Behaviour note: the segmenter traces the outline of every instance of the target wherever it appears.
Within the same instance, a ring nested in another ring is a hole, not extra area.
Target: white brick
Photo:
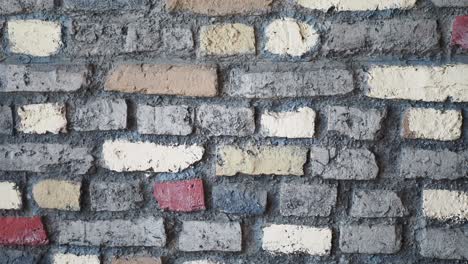
[[[241,54],[255,54],[255,41],[254,28],[243,24],[235,23],[237,24],[222,24],[206,26],[202,27],[200,33],[200,51],[202,55],[223,55],[227,56]]]
[[[111,141],[109,140],[104,143],[102,150],[103,166],[111,170],[120,172],[125,171],[145,171],[150,170],[156,172],[180,172],[201,159],[204,153],[204,147],[195,145],[179,145],[177,146],[163,145],[147,142],[131,142],[123,140]]]
[[[310,108],[305,107],[295,110],[297,111],[283,112],[273,112],[267,111],[262,114],[261,119],[261,133],[263,136],[274,137],[299,138],[310,138],[314,136],[315,130],[315,122],[316,114],[314,110]]]
[[[19,120],[18,130],[24,133],[44,134],[48,132],[55,134],[61,133],[65,133],[67,124],[65,105],[59,104],[47,103],[49,104],[40,104],[26,105],[18,108],[18,112]]]
[[[462,119],[461,111],[451,110],[442,111],[434,109],[412,108],[405,112],[403,124],[403,135],[407,138],[416,138],[440,140],[445,141],[458,139],[461,137]]]
[[[100,261],[98,256],[94,255],[84,255],[80,256],[72,254],[64,254],[58,253],[60,254],[55,254],[53,258],[53,264],[100,264]]]
[[[307,8],[320,10],[325,12],[333,7],[337,11],[365,11],[393,9],[408,9],[414,6],[416,2],[416,0],[356,0],[297,0],[297,3],[302,6]]]
[[[423,210],[426,217],[442,220],[455,219],[468,220],[468,193],[464,192],[457,191],[443,190],[423,190]]]
[[[0,182],[0,210],[8,209],[6,210],[15,209],[21,209],[22,205],[21,194],[16,184],[11,182]]]
[[[332,239],[332,231],[328,228],[318,228],[305,226],[291,225],[272,225],[263,228],[263,237],[262,248],[273,253],[282,253],[286,254],[299,253],[304,253],[312,255],[328,255],[330,254]]]

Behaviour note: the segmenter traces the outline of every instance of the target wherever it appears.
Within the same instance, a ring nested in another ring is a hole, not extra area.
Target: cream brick
[[[412,108],[407,110],[404,117],[403,126],[403,135],[407,138],[415,138],[430,139],[446,141],[459,139],[461,137],[462,115],[460,111],[452,110],[441,111],[434,109]]]
[[[376,10],[399,9],[407,9],[412,8],[415,4],[417,0],[368,0],[364,1],[360,0],[297,0],[297,3],[302,6],[307,8],[319,10],[326,12],[328,10],[332,8],[337,11],[371,11]]]
[[[18,112],[19,120],[18,130],[24,133],[44,134],[48,132],[55,134],[67,132],[67,125],[66,112],[65,105],[52,103],[45,104],[38,104],[26,105],[18,108]]]
[[[263,136],[274,137],[299,138],[310,138],[314,136],[315,130],[315,122],[316,114],[313,109],[306,107],[302,107],[295,111],[279,112],[275,112],[265,111],[261,116],[261,127],[260,132]]]
[[[72,254],[64,254],[58,253],[60,254],[55,254],[53,258],[53,264],[100,264],[100,261],[98,256],[94,255],[84,255],[80,256]]]
[[[0,210],[4,210],[4,209],[8,210],[15,209],[21,209],[22,205],[21,193],[20,192],[17,185],[15,183],[11,182],[0,182]]]
[[[241,54],[255,54],[255,41],[254,28],[247,25],[237,23],[235,24],[222,24],[206,26],[202,27],[200,31],[200,51],[201,55],[222,55],[227,56]]]
[[[56,180],[44,180],[34,185],[32,193],[35,200],[39,207],[49,209],[54,209],[74,211],[80,211],[80,197],[81,183],[77,182],[64,181]]]
[[[443,190],[423,190],[423,210],[426,217],[442,220],[454,219],[467,220],[468,218],[468,193],[464,192],[457,191]]]

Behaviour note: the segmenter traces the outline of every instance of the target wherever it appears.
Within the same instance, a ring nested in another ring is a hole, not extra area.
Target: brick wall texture
[[[0,0],[0,241],[0,264],[412,264],[468,264],[468,0]]]

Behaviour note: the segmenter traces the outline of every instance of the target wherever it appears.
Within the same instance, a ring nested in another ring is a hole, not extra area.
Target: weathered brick
[[[144,9],[146,6],[146,0],[115,0],[111,1],[91,0],[62,0],[62,7],[68,10],[81,10],[92,11],[115,10],[135,10]]]
[[[21,144],[12,144],[0,145],[0,171],[20,171],[43,172],[58,171],[76,174],[85,174],[92,166],[94,158],[90,155],[90,151],[88,148],[80,147],[73,147],[69,145],[61,144],[44,144],[25,143]]]
[[[112,264],[160,264],[162,263],[160,258],[150,257],[142,257],[124,256],[126,257],[121,257],[115,258],[112,260]]]
[[[210,260],[206,259],[208,260],[197,260],[189,261],[185,261],[181,264],[225,264],[222,262],[214,261]]]
[[[89,187],[91,210],[96,211],[125,211],[138,208],[138,204],[144,200],[141,191],[140,182],[124,182],[126,183],[103,181],[92,181]]]
[[[146,171],[150,170],[156,172],[179,172],[189,167],[193,164],[201,159],[204,153],[204,147],[196,145],[178,145],[172,146],[168,145],[164,145],[148,142],[133,142],[122,140],[106,140],[102,148],[102,165],[107,169],[120,172],[125,171]]]
[[[203,66],[196,66],[152,65],[144,64],[142,65],[120,65],[113,69],[106,80],[105,89],[109,91],[113,91],[131,93],[158,94],[203,97],[209,97],[217,95],[217,76],[216,69]]]
[[[16,183],[12,182],[0,182],[0,210],[8,210],[21,209],[22,207],[22,199],[20,190]]]
[[[212,192],[212,203],[214,208],[222,212],[230,214],[259,215],[263,214],[265,212],[267,203],[267,191],[263,190],[257,190],[238,184],[232,184],[228,185],[218,185],[213,187]]]
[[[338,11],[373,11],[377,10],[398,9],[408,9],[412,8],[415,4],[417,0],[384,0],[386,1],[378,0],[363,1],[357,0],[326,0],[322,1],[308,0],[297,0],[297,3],[302,6],[307,8],[320,10],[325,12],[331,9]]]
[[[40,255],[37,254],[29,251],[11,250],[2,248],[2,250],[0,250],[0,261],[1,259],[3,264],[20,264],[39,263]]]
[[[468,6],[468,3],[464,0],[432,0],[433,4],[440,7],[464,7]]]
[[[460,220],[468,220],[468,193],[459,191],[443,190],[438,190],[433,189],[429,190],[423,190],[423,210],[426,217],[441,220],[455,219]]]
[[[464,74],[468,69],[468,65],[459,64],[457,65],[435,66],[372,66],[365,75],[367,82],[367,96],[382,99],[394,99],[413,100],[435,102],[441,102],[445,101],[449,98],[455,102],[464,102],[468,101],[468,93],[465,91],[468,84],[468,75]]]
[[[239,173],[245,174],[258,175],[272,174],[273,175],[303,175],[304,173],[303,167],[306,162],[307,157],[307,149],[296,146],[247,146],[242,148],[228,145],[218,146],[217,153],[217,158],[216,175],[223,176],[233,176]]]
[[[166,9],[169,11],[183,11],[206,15],[213,16],[238,15],[246,15],[259,14],[264,13],[270,11],[273,0],[201,0],[166,0]]]
[[[210,134],[216,136],[226,135],[235,136],[245,136],[253,134],[255,131],[255,123],[254,110],[249,108],[233,107],[218,105],[203,105],[197,108],[197,123],[204,133]]]
[[[17,129],[23,133],[42,134],[51,133],[53,134],[66,133],[67,129],[66,106],[60,103],[48,103],[44,104],[38,104],[24,105],[18,108],[17,112],[19,119],[19,123]]]
[[[315,124],[316,114],[313,109],[307,107],[303,107],[292,111],[274,112],[270,111],[266,111],[262,113],[260,121],[260,132],[262,136],[271,137],[302,138],[310,138],[314,136],[315,130]]]
[[[301,217],[312,216],[329,216],[333,207],[335,207],[337,199],[337,187],[332,185],[318,184],[307,185],[303,184],[292,184],[282,183],[280,189],[280,213],[284,216],[297,216]]]
[[[376,225],[367,225],[364,224],[360,225],[340,226],[340,239],[339,237],[340,250],[345,253],[375,254],[392,254],[398,252],[401,247],[401,235],[399,227],[390,225],[384,225],[380,224]]]
[[[377,177],[379,170],[374,154],[367,149],[346,149],[339,150],[335,148],[313,147],[310,154],[311,158],[311,164],[312,174],[315,176],[319,176],[325,179],[350,180],[371,180]]]
[[[143,104],[137,104],[137,122],[138,132],[142,134],[178,135],[188,135],[192,133],[193,129],[192,125],[193,119],[193,113],[190,112],[188,106],[179,106],[175,105],[163,106],[157,106],[155,107]]]
[[[49,242],[48,237],[44,228],[42,221],[40,217],[25,218],[5,217],[0,219],[0,246],[32,246],[47,245]]]
[[[468,251],[466,250],[468,246],[468,234],[466,229],[458,228],[448,229],[450,228],[428,228],[423,230],[418,240],[419,242],[420,253],[423,257],[441,259],[449,259],[468,260]]]
[[[60,221],[57,229],[58,233],[57,243],[67,245],[92,246],[123,247],[134,246],[159,247],[163,247],[166,243],[166,236],[162,218],[146,217],[144,218],[135,218],[131,220],[122,220],[118,219],[110,220],[101,220],[89,222],[81,221]]]
[[[178,242],[178,246],[179,250],[192,252],[195,251],[215,251],[238,252],[242,251],[242,233],[240,224],[237,222],[212,222],[190,221],[184,221],[182,227]]]
[[[453,23],[452,30],[452,35],[451,41],[453,45],[457,45],[464,49],[468,49],[468,16],[457,16],[454,21]]]
[[[332,231],[328,228],[319,228],[306,226],[290,225],[271,225],[263,228],[262,248],[267,251],[279,254],[305,253],[311,255],[329,255],[331,250],[332,240]]]
[[[61,253],[58,253],[53,256],[53,263],[51,264],[100,264],[99,256],[95,255],[77,255],[69,253],[65,254]]]
[[[34,185],[32,193],[35,201],[39,207],[49,209],[54,209],[74,211],[80,211],[81,182],[77,182],[54,180],[42,180]]]
[[[12,134],[13,130],[13,120],[12,111],[10,107],[8,106],[4,106],[0,105],[0,134]],[[1,83],[0,85],[1,87]]]
[[[243,54],[255,54],[256,51],[255,46],[255,36],[253,27],[237,23],[235,24],[222,24],[203,26],[200,30],[200,55],[222,55],[227,56]]]
[[[127,105],[124,99],[113,99],[111,100],[96,100],[88,102],[82,105],[76,105],[71,119],[71,123],[74,130],[79,131],[111,130],[125,129],[127,126]]]
[[[203,182],[201,179],[190,180],[171,182],[166,182],[156,183],[154,186],[154,195],[159,204],[160,208],[171,211],[184,212],[190,212],[204,210],[206,209]]]
[[[32,13],[40,11],[46,11],[54,9],[54,0],[16,0],[14,1],[4,1],[0,2],[0,15],[5,15],[17,13]]]
[[[363,140],[375,140],[381,128],[383,120],[386,114],[385,110],[356,108],[355,107],[333,106],[328,109],[328,118],[327,127],[328,131],[335,131],[340,134],[348,136],[354,139]]]
[[[429,139],[445,141],[455,140],[461,138],[462,120],[462,115],[460,111],[454,110],[447,110],[443,111],[435,109],[415,108],[411,108],[405,111],[403,119],[403,135],[405,138],[418,139]]]
[[[395,192],[384,190],[354,190],[352,198],[352,205],[350,211],[350,215],[354,217],[374,218],[375,217],[400,217],[405,216],[407,212],[399,196]]]

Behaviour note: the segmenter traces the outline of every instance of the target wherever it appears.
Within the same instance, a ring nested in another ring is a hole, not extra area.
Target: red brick
[[[7,217],[5,218],[0,218],[0,245],[21,245],[30,246],[45,245],[49,243],[49,242],[44,226],[40,217],[22,218]]]
[[[452,39],[452,44],[458,45],[464,49],[468,49],[468,16],[458,16],[457,18],[456,16],[454,23],[453,22]]]
[[[154,187],[154,195],[159,204],[159,206],[163,209],[171,211],[184,212],[189,212],[201,210],[205,210],[205,201],[204,196],[203,181],[200,179],[194,179],[196,180],[191,180],[172,182],[156,183]]]

